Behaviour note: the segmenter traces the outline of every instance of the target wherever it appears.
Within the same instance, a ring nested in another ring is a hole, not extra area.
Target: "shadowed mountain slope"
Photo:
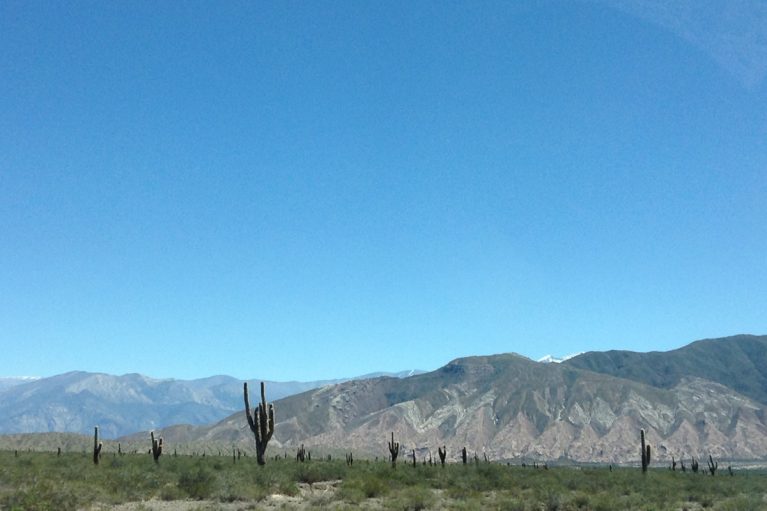
[[[700,340],[678,349],[666,352],[654,352],[642,353],[627,351],[588,352],[574,357],[562,363],[568,366],[597,372],[628,379],[665,389],[673,388],[685,377],[698,377],[718,383],[763,404],[767,404],[767,336],[739,335],[725,338]]]

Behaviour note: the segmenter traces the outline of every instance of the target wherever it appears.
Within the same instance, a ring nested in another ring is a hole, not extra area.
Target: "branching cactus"
[[[159,439],[155,439],[154,433],[152,430],[150,433],[151,442],[152,446],[151,451],[155,463],[159,463],[159,458],[162,454],[163,443],[163,439],[160,437]]]
[[[709,455],[708,468],[711,475],[714,476],[718,467],[718,462],[714,462],[714,461],[711,455]]]
[[[100,457],[102,447],[103,443],[99,442],[98,435],[98,426],[95,426],[94,431],[94,436],[93,459],[93,463],[98,465]]]
[[[301,444],[299,448],[297,449],[296,460],[297,462],[301,462],[303,463],[306,459],[306,451],[304,447],[304,444]]]
[[[642,472],[646,473],[649,465],[651,461],[651,449],[649,443],[647,446],[645,443],[645,433],[644,429],[640,429],[641,447],[641,454]]]
[[[444,468],[446,456],[446,446],[442,446],[444,447],[438,447],[438,453],[442,467],[443,466]]]
[[[272,403],[267,404],[265,397],[265,389],[264,382],[261,382],[260,388],[261,392],[261,402],[258,406],[253,415],[251,415],[248,394],[247,381],[244,384],[244,397],[246,414],[249,426],[255,437],[257,456],[257,463],[260,465],[265,465],[265,454],[268,443],[274,432],[274,408]]]
[[[392,467],[396,469],[396,460],[399,453],[399,449],[400,445],[399,442],[394,442],[394,434],[392,431],[391,436],[391,440],[388,444],[388,446],[391,456]]]

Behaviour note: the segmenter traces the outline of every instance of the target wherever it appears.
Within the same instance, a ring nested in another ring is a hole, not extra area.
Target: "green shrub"
[[[427,488],[415,486],[410,486],[402,491],[396,498],[384,502],[387,508],[405,511],[420,511],[428,508],[430,503],[433,503],[434,499],[433,493]]]
[[[190,497],[194,499],[200,500],[208,498],[212,495],[213,490],[216,479],[214,474],[204,467],[199,466],[195,469],[181,472],[178,482],[178,487]]]

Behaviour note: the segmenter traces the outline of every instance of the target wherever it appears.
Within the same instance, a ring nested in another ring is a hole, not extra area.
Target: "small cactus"
[[[155,462],[155,463],[159,463],[159,458],[162,454],[163,443],[163,439],[160,437],[159,439],[155,439],[154,432],[152,431],[150,432],[151,444],[152,444],[151,453]]]
[[[446,446],[442,446],[444,447],[438,447],[438,453],[442,467],[443,466],[444,468],[446,456]]]
[[[102,442],[99,442],[98,435],[98,426],[95,426],[94,431],[94,436],[93,459],[93,463],[97,465],[99,464],[102,446],[103,446]]]
[[[391,436],[391,440],[388,445],[391,456],[392,467],[396,469],[396,460],[399,453],[399,449],[400,445],[399,442],[394,443],[394,434],[392,431]]]
[[[306,458],[306,451],[303,444],[301,444],[301,446],[297,449],[296,460],[298,462],[304,462]]]
[[[641,447],[641,454],[642,472],[646,473],[650,463],[651,459],[651,449],[649,444],[645,446],[645,434],[644,429],[640,429]]]
[[[718,467],[718,462],[714,462],[714,461],[711,455],[709,455],[708,468],[711,475],[714,476]]]

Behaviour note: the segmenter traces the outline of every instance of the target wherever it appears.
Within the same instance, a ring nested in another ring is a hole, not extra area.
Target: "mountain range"
[[[59,432],[90,433],[94,425],[99,425],[103,438],[114,438],[142,430],[155,429],[175,424],[201,425],[217,422],[243,407],[242,385],[244,381],[228,376],[217,376],[194,380],[157,379],[137,374],[128,374],[120,376],[76,371],[45,378],[0,378],[0,434]],[[272,399],[277,399],[327,385],[339,383],[348,379],[306,382],[267,382]],[[405,377],[421,371],[405,371],[387,375],[395,377]],[[383,372],[357,377],[362,379],[380,376]]]
[[[435,453],[438,446],[447,445],[450,458],[456,459],[461,448],[495,459],[564,459],[582,462],[624,463],[638,460],[639,430],[644,429],[659,461],[712,454],[716,458],[743,460],[767,459],[767,386],[762,376],[767,364],[767,336],[740,336],[697,342],[667,353],[597,352],[585,353],[558,364],[536,362],[515,354],[471,357],[454,360],[436,371],[401,379],[385,377],[345,382],[290,396],[275,402],[276,426],[270,447],[274,453],[286,452],[302,444],[325,450],[352,450],[385,457],[391,432],[409,454],[413,449],[420,458]],[[253,438],[241,411],[212,426],[168,428],[162,431],[168,442],[180,445],[252,448]],[[145,434],[124,440],[144,441]]]
[[[275,406],[275,433],[269,445],[270,454],[286,454],[300,445],[326,452],[351,451],[385,458],[392,432],[405,453],[414,450],[419,458],[435,455],[437,446],[447,446],[449,459],[458,459],[461,448],[497,460],[570,460],[580,462],[624,463],[638,460],[639,429],[645,430],[656,461],[705,456],[734,460],[767,460],[767,336],[740,335],[732,337],[698,341],[673,351],[641,353],[625,351],[587,352],[556,363],[537,362],[513,353],[455,359],[438,370],[405,377],[377,376],[316,385],[300,393],[286,392],[275,382],[266,382],[266,395]],[[184,452],[203,450],[229,452],[234,447],[252,451],[254,441],[242,411],[242,381],[219,376],[193,383],[170,380],[153,380],[137,375],[114,377],[84,373],[71,374],[21,384],[0,393],[0,417],[7,417],[8,410],[18,414],[8,422],[18,426],[20,417],[35,417],[34,410],[46,417],[57,419],[42,426],[61,431],[66,424],[90,435],[94,424],[111,426],[110,432],[160,429],[167,445]],[[232,415],[205,425],[192,425],[190,420],[177,420],[181,402],[198,404],[188,407],[194,419],[205,423],[203,404]],[[79,410],[70,405],[65,414],[69,422],[56,422],[63,413],[55,407],[61,393],[78,397]],[[120,437],[124,449],[145,449],[147,432]],[[143,420],[154,420],[150,426],[138,427],[114,419],[140,412]],[[107,402],[124,415],[115,415],[100,406]]]

